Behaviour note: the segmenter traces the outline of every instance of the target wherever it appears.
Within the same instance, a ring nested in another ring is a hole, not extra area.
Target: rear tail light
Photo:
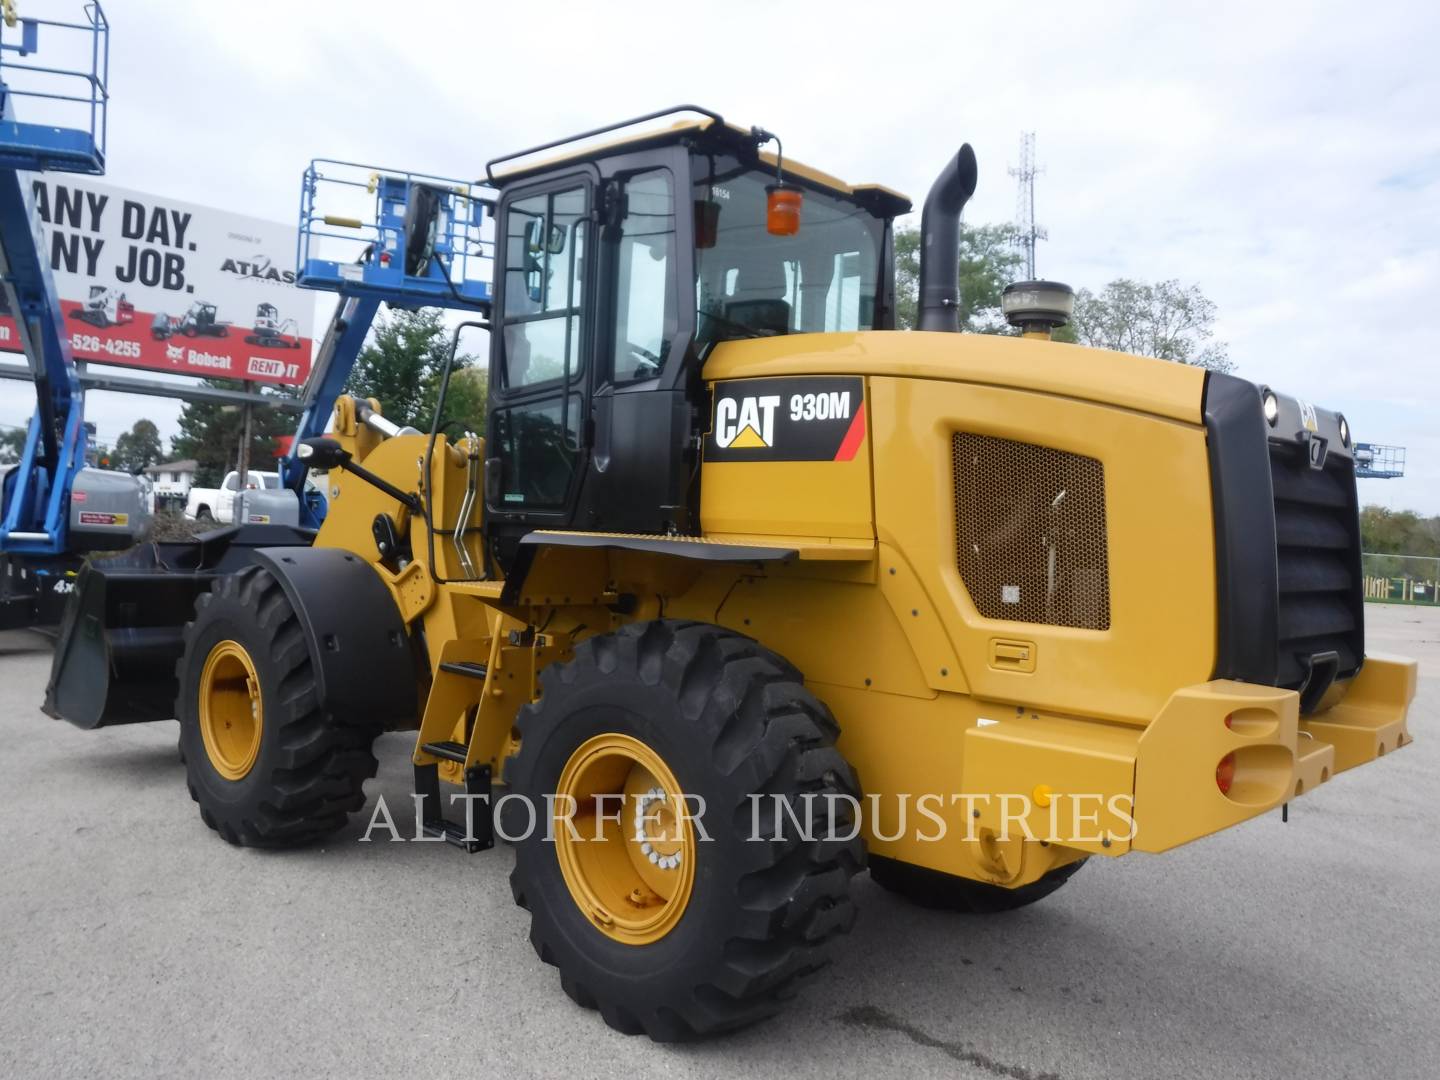
[[[1236,758],[1233,751],[1221,759],[1216,768],[1216,783],[1222,795],[1228,795],[1231,789],[1234,780],[1236,768]]]

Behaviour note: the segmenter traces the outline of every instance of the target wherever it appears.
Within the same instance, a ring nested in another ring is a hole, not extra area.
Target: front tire
[[[377,763],[370,749],[377,732],[373,726],[338,722],[327,715],[318,696],[314,664],[303,628],[283,589],[268,570],[254,566],[221,578],[210,593],[199,597],[194,620],[185,626],[185,650],[178,664],[180,743],[190,793],[206,823],[231,844],[270,848],[301,846],[336,832],[364,804],[363,781],[375,775]]]
[[[777,1011],[802,979],[828,962],[826,944],[855,921],[848,880],[863,866],[863,844],[852,833],[850,806],[836,796],[857,797],[856,778],[834,745],[838,730],[827,708],[806,690],[796,669],[752,640],[715,626],[660,619],[583,641],[569,662],[552,664],[541,674],[542,696],[519,713],[520,749],[508,772],[511,791],[535,807],[538,826],[524,835],[524,803],[507,802],[500,819],[504,833],[517,844],[512,886],[517,903],[531,911],[531,943],[542,960],[559,968],[563,990],[580,1005],[597,1009],[612,1028],[666,1042],[744,1027]],[[564,813],[563,795],[576,798],[575,840],[561,821],[546,839],[547,794]],[[663,813],[680,793],[696,818],[688,834]],[[595,807],[619,793],[619,821],[596,832]],[[647,806],[669,825],[651,832]],[[826,811],[837,809],[834,833],[827,831]]]

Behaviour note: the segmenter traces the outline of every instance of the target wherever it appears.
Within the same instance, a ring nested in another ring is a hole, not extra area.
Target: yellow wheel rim
[[[259,678],[252,660],[243,646],[231,639],[216,644],[208,655],[202,671],[199,694],[199,724],[207,755],[213,767],[225,779],[237,781],[248,775],[258,755],[263,727],[263,703]]]
[[[625,734],[605,734],[589,739],[572,754],[557,782],[554,829],[556,852],[562,875],[576,904],[596,928],[614,940],[631,945],[645,945],[659,940],[679,922],[689,901],[694,883],[697,846],[679,785],[662,759],[649,746]],[[570,815],[570,828],[562,819]]]

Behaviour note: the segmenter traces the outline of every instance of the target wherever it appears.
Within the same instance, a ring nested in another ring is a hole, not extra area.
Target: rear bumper
[[[1343,771],[1374,760],[1412,742],[1405,720],[1416,688],[1416,664],[1413,660],[1372,655],[1330,708],[1300,719],[1298,692],[1222,679],[1179,690],[1149,725],[1142,729],[1068,718],[1029,716],[979,726],[966,732],[963,790],[978,797],[976,817],[981,829],[1030,837],[1093,854],[1118,855],[1133,850],[1160,852],[1258,816],[1307,793]],[[1234,755],[1234,778],[1227,793],[1217,785],[1216,770],[1227,755]]]

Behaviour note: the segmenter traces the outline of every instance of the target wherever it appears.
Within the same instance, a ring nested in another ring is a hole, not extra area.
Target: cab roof
[[[759,165],[773,169],[778,157],[770,151],[757,152],[754,131],[728,122],[718,114],[696,106],[684,105],[620,122],[493,159],[486,166],[487,183],[502,188],[570,162],[584,161],[621,152],[671,144],[696,137],[711,139],[742,158],[748,156]],[[878,184],[853,185],[785,155],[781,175],[857,202],[883,217],[891,217],[911,211],[911,200],[902,193]],[[699,117],[673,120],[670,124],[645,128],[639,126],[660,121],[679,113],[700,113]],[[536,157],[550,150],[557,151],[548,157]],[[612,136],[597,142],[588,141],[604,135]]]

